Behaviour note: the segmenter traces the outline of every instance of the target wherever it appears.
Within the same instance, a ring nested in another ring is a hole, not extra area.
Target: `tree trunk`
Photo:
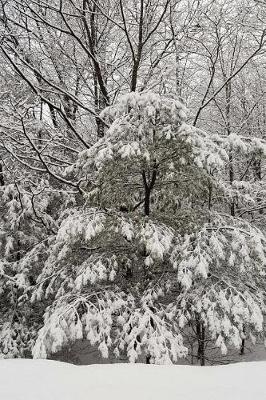
[[[202,366],[205,366],[205,328],[203,324],[199,319],[197,316],[196,321],[196,328],[198,344],[198,348],[197,357],[200,362],[201,367]]]
[[[157,176],[157,167],[155,163],[154,164],[154,165],[151,178],[149,182],[147,178],[147,174],[144,170],[142,173],[143,180],[144,186],[144,214],[145,216],[149,216],[150,214],[150,200],[152,191],[154,187]]]
[[[0,164],[0,186],[4,186],[5,182],[4,183],[3,171],[3,167],[1,162]]]

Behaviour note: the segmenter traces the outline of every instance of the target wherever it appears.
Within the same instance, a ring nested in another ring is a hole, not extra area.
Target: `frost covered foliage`
[[[1,310],[0,317],[0,357],[18,357],[29,356],[38,330],[42,321],[42,314],[44,310],[44,305],[31,303],[30,301],[33,289],[36,284],[36,278],[40,274],[43,262],[47,256],[47,247],[49,243],[49,237],[57,231],[56,214],[52,216],[50,210],[51,204],[56,203],[56,195],[49,193],[47,181],[40,181],[34,190],[29,190],[25,184],[10,184],[0,187],[0,200],[1,204],[0,215],[0,305]],[[61,195],[61,201],[66,197]]]
[[[249,335],[254,339],[263,332],[263,325],[266,254],[265,238],[262,232],[248,222],[225,213],[225,207],[234,197],[241,201],[254,201],[250,193],[243,193],[243,185],[229,185],[224,178],[227,164],[232,146],[226,138],[204,133],[186,123],[186,110],[178,101],[150,93],[129,93],[101,114],[109,126],[104,137],[88,149],[80,153],[77,162],[64,173],[79,180],[85,202],[78,207],[67,208],[57,220],[58,228],[55,233],[50,235],[46,256],[31,295],[32,304],[47,302],[43,326],[40,330],[33,351],[34,357],[46,357],[76,339],[87,338],[92,345],[97,345],[103,357],[107,357],[110,352],[127,354],[129,361],[134,362],[145,354],[148,362],[163,363],[174,362],[188,353],[184,338],[190,328],[197,332],[200,357],[204,357],[205,340],[210,340],[226,354],[228,344],[240,348],[243,339]],[[246,150],[255,146],[248,144]]]
[[[38,278],[39,286],[33,295],[33,300],[52,297],[56,300],[46,313],[44,326],[40,332],[34,351],[34,356],[43,356],[59,349],[69,341],[85,337],[93,344],[97,344],[104,357],[108,356],[109,347],[118,355],[124,350],[131,361],[135,361],[144,352],[157,362],[168,361],[186,353],[178,327],[173,328],[171,321],[160,304],[155,307],[154,300],[161,292],[151,288],[155,285],[153,279],[159,276],[162,263],[168,259],[174,236],[171,229],[142,218],[131,219],[116,212],[93,209],[83,211],[73,211],[63,222],[49,250],[49,255],[42,273]]]
[[[242,223],[232,218],[224,219],[218,218],[210,224],[206,224],[199,231],[185,237],[174,249],[172,255],[173,266],[177,271],[178,280],[186,293],[182,302],[182,307],[177,310],[181,324],[185,325],[192,315],[202,321],[204,326],[208,328],[211,338],[225,355],[227,351],[227,343],[239,348],[244,338],[250,335],[251,339],[255,340],[254,333],[260,334],[263,330],[263,314],[265,310],[264,301],[266,262],[265,237],[261,232],[243,221]]]
[[[82,152],[76,164],[68,169],[67,172],[76,173],[81,180],[81,187],[85,192],[90,204],[94,201],[104,207],[113,207],[122,206],[130,211],[134,211],[140,204],[144,204],[145,214],[150,214],[150,203],[153,202],[153,211],[157,213],[167,215],[166,210],[179,212],[182,203],[182,208],[189,208],[194,196],[206,189],[206,182],[209,178],[209,172],[222,167],[227,160],[226,152],[221,144],[223,140],[218,137],[212,139],[205,133],[188,125],[186,121],[187,110],[179,101],[170,99],[151,93],[131,93],[122,97],[116,105],[107,108],[102,114],[107,123],[111,124],[104,137],[89,149]]]

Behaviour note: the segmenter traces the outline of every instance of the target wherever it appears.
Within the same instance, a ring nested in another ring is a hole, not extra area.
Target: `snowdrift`
[[[77,366],[58,362],[42,360],[0,360],[0,400],[121,400],[206,400],[266,400],[266,386],[264,381],[266,370],[266,362],[239,363],[225,366],[211,367],[176,366],[149,366],[141,364],[124,364]]]

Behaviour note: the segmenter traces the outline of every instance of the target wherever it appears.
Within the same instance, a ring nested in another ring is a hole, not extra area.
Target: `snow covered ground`
[[[214,367],[172,366],[149,366],[141,364],[124,364],[77,366],[53,361],[39,360],[0,360],[0,400],[118,400],[226,400],[266,400],[266,387],[265,382],[266,362],[259,362],[243,363]]]

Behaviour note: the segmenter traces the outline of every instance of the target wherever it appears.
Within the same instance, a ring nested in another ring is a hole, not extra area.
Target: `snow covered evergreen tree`
[[[109,127],[104,136],[90,148],[80,153],[77,162],[66,170],[66,177],[79,181],[79,189],[85,200],[80,207],[67,208],[59,217],[57,234],[49,236],[49,249],[31,301],[46,300],[49,304],[45,311],[44,321],[33,350],[34,357],[45,357],[70,342],[85,337],[93,344],[97,344],[104,358],[111,351],[118,355],[124,351],[131,362],[135,362],[144,353],[148,362],[163,363],[173,362],[189,353],[183,338],[191,327],[197,331],[201,364],[205,361],[204,349],[206,336],[226,354],[228,344],[240,348],[243,337],[248,335],[254,339],[263,332],[263,325],[266,254],[264,233],[248,222],[225,213],[233,197],[240,203],[253,203],[251,192],[242,182],[226,182],[226,170],[230,151],[265,154],[264,141],[240,138],[233,135],[227,137],[206,133],[186,123],[187,111],[179,101],[148,92],[129,94],[121,97],[117,103],[103,111],[101,117]]]

